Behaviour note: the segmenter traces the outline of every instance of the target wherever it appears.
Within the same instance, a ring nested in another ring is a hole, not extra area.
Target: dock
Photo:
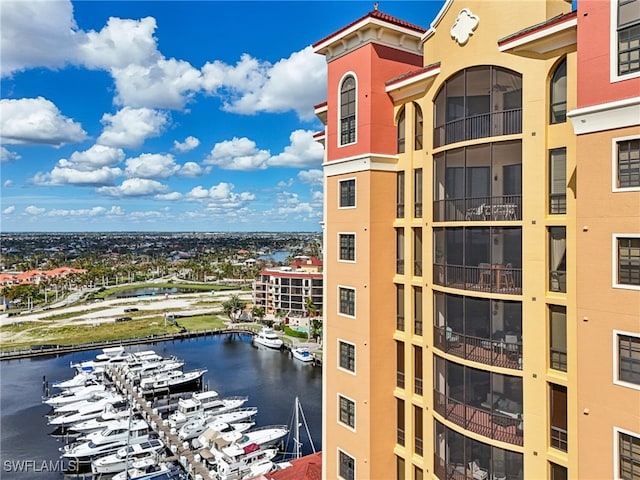
[[[196,459],[196,455],[189,447],[188,442],[181,441],[175,433],[172,433],[167,421],[162,418],[157,408],[152,408],[152,404],[150,400],[145,399],[143,395],[121,375],[116,367],[111,367],[104,371],[117,390],[122,394],[131,399],[137,409],[153,430],[158,433],[159,438],[164,442],[166,446],[172,453],[172,456],[166,460],[173,461],[177,460],[189,476],[195,480],[203,480],[211,478],[208,470],[202,462]]]

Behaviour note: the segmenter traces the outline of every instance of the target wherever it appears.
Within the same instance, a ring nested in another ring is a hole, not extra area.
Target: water
[[[122,291],[109,296],[108,299],[117,298],[127,298],[145,296],[150,296],[180,293],[191,293],[199,291],[186,288],[169,287],[171,288],[163,287],[142,287],[140,288],[134,288]]]
[[[290,251],[286,250],[282,251],[276,251],[270,254],[258,256],[258,260],[270,260],[279,263],[284,263],[291,253]]]
[[[129,350],[154,350],[162,356],[175,355],[185,361],[185,371],[200,368],[209,369],[203,379],[204,385],[224,396],[247,395],[249,399],[245,406],[257,406],[256,426],[291,423],[295,396],[299,397],[317,451],[321,450],[321,369],[295,361],[284,352],[254,347],[248,335],[221,335],[135,346]],[[41,402],[43,375],[51,383],[73,377],[70,363],[94,358],[99,350],[52,357],[5,361],[0,364],[0,478],[39,479],[59,479],[59,449],[65,442],[49,435],[54,429],[47,424],[45,416],[51,409]],[[311,453],[310,442],[302,433],[303,454]]]

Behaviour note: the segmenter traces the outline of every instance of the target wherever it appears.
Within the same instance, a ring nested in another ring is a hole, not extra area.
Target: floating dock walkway
[[[196,455],[189,447],[188,442],[181,441],[175,433],[172,433],[167,421],[160,416],[158,409],[152,408],[152,402],[144,398],[142,394],[122,376],[116,367],[110,367],[104,371],[113,384],[120,393],[131,399],[135,406],[153,430],[157,432],[160,439],[162,440],[173,455],[168,461],[173,461],[177,460],[189,476],[195,480],[203,480],[211,478],[208,470],[202,462],[196,459]]]

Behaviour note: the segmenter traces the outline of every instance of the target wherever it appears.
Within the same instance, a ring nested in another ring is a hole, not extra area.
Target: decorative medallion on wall
[[[479,24],[479,17],[473,14],[469,9],[465,8],[460,11],[456,20],[450,30],[451,37],[455,39],[460,46],[465,45]]]

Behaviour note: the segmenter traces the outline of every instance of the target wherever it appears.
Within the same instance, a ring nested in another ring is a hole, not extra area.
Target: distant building
[[[0,274],[0,286],[7,286],[29,284],[37,285],[42,282],[46,282],[58,278],[64,277],[71,274],[82,274],[86,273],[86,270],[69,267],[59,267],[52,270],[45,271],[43,270],[30,270],[25,272],[12,274],[6,273]]]
[[[259,279],[253,282],[253,302],[255,306],[264,308],[266,314],[283,314],[287,316],[298,317],[307,316],[307,300],[311,299],[317,311],[322,310],[323,286],[322,262],[313,257],[303,260],[295,261],[288,267],[261,270]]]

